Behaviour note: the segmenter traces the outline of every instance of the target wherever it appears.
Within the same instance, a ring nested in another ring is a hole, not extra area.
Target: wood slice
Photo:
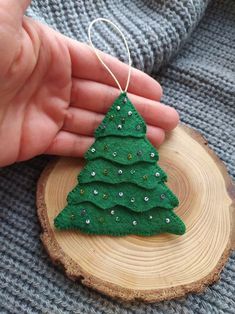
[[[169,179],[168,185],[179,198],[181,204],[175,211],[185,222],[187,229],[186,234],[182,236],[167,234],[148,237],[134,236],[119,237],[86,235],[76,231],[56,231],[53,225],[53,220],[66,204],[66,197],[69,192],[76,184],[77,176],[84,164],[81,159],[61,158],[49,165],[43,172],[38,184],[37,199],[38,213],[42,228],[42,240],[49,254],[54,262],[63,265],[67,275],[74,280],[79,279],[84,284],[112,297],[117,297],[126,300],[142,300],[151,302],[180,297],[189,292],[200,292],[208,285],[219,279],[219,274],[229,255],[231,249],[235,247],[234,207],[231,200],[235,198],[235,190],[223,164],[208,147],[206,142],[200,134],[187,127],[178,126],[168,137],[159,150],[160,158],[160,166],[168,173]]]

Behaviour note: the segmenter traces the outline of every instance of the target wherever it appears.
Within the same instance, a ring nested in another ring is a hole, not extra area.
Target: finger
[[[21,0],[17,1],[13,0],[6,1],[0,1],[0,38],[1,42],[0,47],[0,79],[5,78],[5,76],[9,71],[14,61],[18,55],[22,55],[22,48],[20,45],[20,37],[22,34],[22,25],[23,15],[26,8],[30,1],[26,1]]]
[[[100,124],[104,118],[104,115],[97,113],[81,109],[71,107],[68,114],[65,119],[64,125],[63,126],[63,130],[73,133],[88,136],[94,136],[94,131]],[[147,135],[151,141],[155,145],[160,145],[164,141],[165,133],[161,128],[153,126],[147,125]]]
[[[67,43],[71,58],[72,66],[72,72],[74,77],[85,79],[102,83],[112,86],[117,86],[114,80],[98,59],[91,47],[86,44],[77,41],[63,36]],[[131,77],[129,87],[128,89],[131,93],[155,100],[160,100],[162,93],[162,89],[159,83],[148,75],[141,71],[137,69],[132,68],[131,73]],[[114,73],[123,89],[126,84],[128,73],[128,65],[120,61],[116,58],[100,51],[98,51],[102,59],[105,63],[112,71]]]
[[[72,106],[82,109],[93,111],[99,113],[106,113],[114,101],[119,95],[120,93],[118,89],[113,87],[108,86],[103,84],[86,80],[78,79],[73,79],[72,88],[71,98]],[[171,130],[176,127],[179,121],[179,116],[176,110],[169,106],[164,105],[160,102],[151,100],[128,92],[128,96],[138,111],[143,117],[147,124],[157,126],[166,130]]]
[[[94,139],[93,137],[78,135],[70,132],[64,131],[60,131],[57,135],[53,142],[45,152],[47,154],[75,157],[83,157],[85,153],[93,143]],[[148,136],[151,143],[155,146],[159,146],[164,141],[165,135],[164,131],[161,129],[150,127],[148,130]]]
[[[22,17],[25,11],[29,5],[31,1],[32,0],[16,0],[18,1],[12,0],[8,0],[6,1],[1,1],[1,10],[7,12],[12,13],[8,15],[10,16],[10,15],[14,17],[15,19],[17,18],[22,21]],[[15,21],[16,23],[16,20]]]
[[[70,133],[93,137],[95,129],[99,126],[103,119],[104,115],[96,113],[81,109],[69,108],[69,113],[66,118],[64,123],[63,130]],[[158,146],[162,144],[165,138],[165,134],[164,130],[158,127],[147,125],[147,136],[154,146]]]
[[[72,107],[68,109],[68,113],[64,121],[63,130],[70,132],[88,136],[94,136],[94,132],[95,130],[99,125],[102,121],[105,115],[86,110]]]
[[[152,144],[153,146],[158,147],[164,142],[165,138],[165,132],[164,130],[160,128],[147,125],[147,136],[149,140]]]
[[[44,153],[48,154],[64,156],[79,157],[83,157],[84,153],[87,151],[94,141],[94,137],[83,136],[68,132],[64,131],[60,131],[56,136],[54,140],[48,148],[46,152]]]

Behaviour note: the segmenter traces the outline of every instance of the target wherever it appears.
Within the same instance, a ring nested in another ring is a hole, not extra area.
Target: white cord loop
[[[102,64],[107,70],[113,78],[122,93],[127,92],[128,86],[129,86],[131,71],[131,60],[129,48],[125,37],[121,30],[115,24],[109,20],[104,18],[96,18],[98,19],[94,19],[90,24],[88,30],[88,34],[89,42],[95,53],[97,57]],[[129,67],[127,81],[125,89],[123,90],[118,80],[114,74],[111,70],[104,62],[99,54],[97,50],[94,46],[91,39],[91,29],[93,25],[94,24],[99,21],[102,21],[110,24],[118,31],[124,41],[128,56],[129,63]]]

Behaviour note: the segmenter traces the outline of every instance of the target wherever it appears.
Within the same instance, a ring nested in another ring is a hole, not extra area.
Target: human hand
[[[23,15],[30,2],[29,0],[9,0],[0,3],[0,166],[8,165],[17,161],[26,160],[43,153],[67,156],[82,156],[94,140],[93,133],[102,120],[109,107],[120,93],[111,76],[101,64],[92,50],[87,45],[68,38],[48,27]],[[171,130],[177,125],[179,118],[177,113],[174,109],[159,102],[162,95],[161,86],[153,79],[137,69],[133,69],[128,92],[128,96],[147,123],[147,134],[151,142],[158,146],[164,141],[165,130]],[[128,66],[111,56],[101,53],[102,58],[115,74],[123,87],[126,83]]]

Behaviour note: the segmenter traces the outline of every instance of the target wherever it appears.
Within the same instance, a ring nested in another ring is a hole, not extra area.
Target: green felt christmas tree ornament
[[[185,225],[173,211],[178,204],[178,199],[166,185],[167,175],[157,164],[159,154],[146,137],[146,124],[130,101],[125,93],[121,93],[109,110],[100,126],[95,130],[95,142],[85,154],[86,165],[78,176],[78,185],[68,194],[67,205],[55,219],[55,226],[59,229],[77,229],[83,232],[91,234],[121,235],[134,234],[147,236],[167,232],[182,235],[185,231]]]
[[[157,151],[146,137],[146,124],[129,99],[126,92],[121,90],[121,94],[113,103],[102,122],[95,132],[95,142],[85,154],[86,164],[78,176],[78,183],[68,195],[67,200],[67,205],[54,220],[55,228],[62,230],[77,230],[89,234],[120,236],[132,234],[145,236],[149,236],[162,233],[170,233],[181,235],[185,233],[185,226],[182,220],[172,211],[179,203],[177,198],[171,190],[166,186],[167,176],[157,163],[159,157]],[[126,90],[130,81],[128,76]],[[126,46],[129,54],[127,43]]]

